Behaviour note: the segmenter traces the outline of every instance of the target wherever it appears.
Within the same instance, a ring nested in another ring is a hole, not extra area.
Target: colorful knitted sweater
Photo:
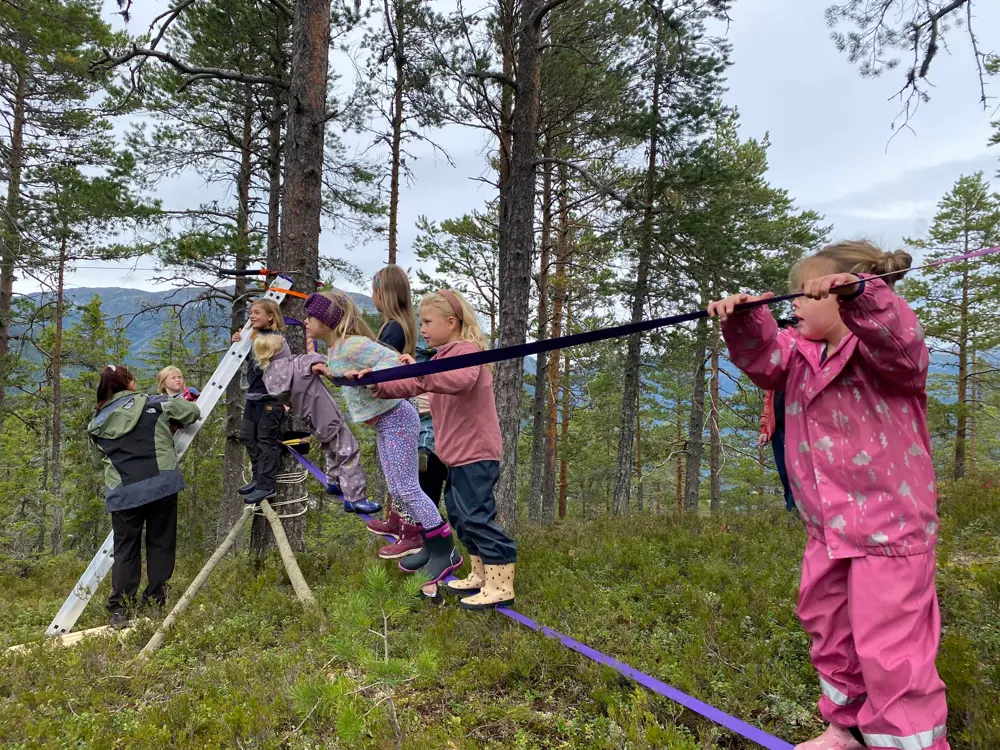
[[[331,347],[328,359],[328,366],[333,376],[342,376],[349,370],[361,370],[365,369],[380,370],[400,366],[399,354],[385,346],[364,336],[347,336],[344,341]],[[399,403],[399,399],[381,400],[372,395],[368,388],[346,387],[342,389],[351,420],[356,423],[367,422],[395,408]]]

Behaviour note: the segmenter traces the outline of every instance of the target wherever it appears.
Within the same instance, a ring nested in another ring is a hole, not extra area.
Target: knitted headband
[[[332,329],[335,329],[343,318],[344,310],[332,300],[322,294],[314,293],[309,295],[305,303],[304,308],[306,314],[320,321]]]
[[[457,296],[452,290],[439,290],[437,293],[448,301],[455,315],[459,322],[464,322],[464,318],[461,305]]]

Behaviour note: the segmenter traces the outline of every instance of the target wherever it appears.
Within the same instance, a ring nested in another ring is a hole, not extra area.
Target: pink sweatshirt
[[[926,382],[929,357],[920,323],[908,305],[879,279],[868,279],[860,296],[840,301],[841,316],[851,333],[821,362],[825,342],[809,341],[790,329],[780,330],[766,306],[729,318],[721,328],[735,364],[760,388],[786,391],[786,462],[795,497],[810,536],[825,544],[832,559],[870,555],[903,556],[930,551],[937,542],[936,485],[926,424]]]
[[[447,467],[458,467],[481,461],[499,461],[502,456],[502,442],[493,391],[493,375],[485,365],[430,375],[422,378],[412,378],[378,384],[374,393],[380,398],[412,398],[423,393],[428,393],[435,436],[435,453]],[[457,341],[439,347],[432,361],[447,357],[478,352],[478,347],[471,342]]]

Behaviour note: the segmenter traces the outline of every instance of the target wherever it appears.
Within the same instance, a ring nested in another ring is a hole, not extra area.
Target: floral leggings
[[[374,423],[379,458],[390,494],[403,505],[404,513],[426,529],[436,528],[444,522],[436,503],[432,501],[420,487],[418,450],[419,418],[417,410],[407,401],[401,401],[396,407],[378,417]]]

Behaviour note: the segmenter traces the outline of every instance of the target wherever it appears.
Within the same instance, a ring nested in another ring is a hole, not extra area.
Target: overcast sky
[[[901,105],[890,97],[900,87],[902,72],[891,72],[881,79],[863,79],[834,47],[824,21],[825,2],[794,0],[737,0],[727,34],[734,47],[726,103],[739,108],[743,137],[771,136],[769,179],[773,185],[787,189],[801,208],[817,210],[833,228],[833,239],[865,236],[891,248],[899,246],[904,236],[922,236],[938,201],[959,176],[981,170],[993,181],[1000,165],[1000,148],[987,148],[997,110],[984,111],[978,101],[979,91],[972,55],[963,39],[956,36],[950,53],[939,56],[932,67],[933,96],[911,123],[916,133],[902,132],[892,139],[891,124]],[[400,195],[400,264],[413,267],[415,260],[411,250],[417,216],[424,215],[436,222],[480,208],[490,197],[490,190],[475,179],[484,174],[486,147],[478,130],[451,128],[444,139],[455,167],[424,149],[412,149],[424,157],[412,164],[416,179]],[[123,286],[154,289],[149,272],[111,268],[76,270],[68,280],[74,286]],[[321,239],[321,254],[347,257],[370,276],[384,263],[387,251],[383,244],[346,249],[347,239],[325,231]],[[157,192],[167,208],[183,208],[213,197],[212,189],[195,176],[162,182]],[[1000,46],[1000,3],[977,3],[980,39],[984,47]],[[140,34],[167,3],[134,0],[130,30]],[[105,0],[108,19],[119,29],[122,25],[114,0]],[[1000,80],[987,92],[1000,97]],[[350,83],[352,71],[344,70],[344,83]],[[143,268],[153,265],[149,259],[135,263]]]

